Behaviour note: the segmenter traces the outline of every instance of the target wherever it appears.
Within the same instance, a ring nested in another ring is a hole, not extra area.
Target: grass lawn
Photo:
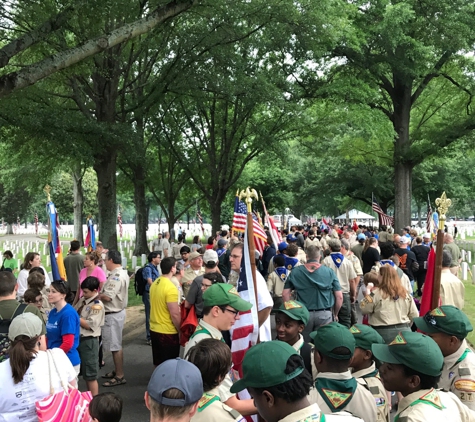
[[[142,298],[141,296],[137,295],[136,294],[134,284],[134,280],[132,279],[131,278],[128,293],[128,307],[139,305],[143,305]]]
[[[464,282],[465,286],[465,304],[464,311],[470,320],[473,326],[475,327],[475,285],[469,280]],[[473,331],[467,336],[467,340],[472,344],[470,345],[475,346],[475,332]]]

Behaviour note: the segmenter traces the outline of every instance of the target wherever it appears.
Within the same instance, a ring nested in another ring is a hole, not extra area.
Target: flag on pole
[[[427,208],[426,227],[426,233],[432,233],[433,222],[432,215],[432,211],[429,194],[428,196]]]
[[[87,226],[87,233],[85,241],[85,247],[87,247],[88,252],[90,252],[96,249],[95,231],[94,228],[94,221],[92,218],[92,216],[88,216],[86,224]]]
[[[375,196],[373,194],[372,196],[372,209],[378,214],[379,220],[379,226],[384,225],[389,226],[393,226],[394,224],[394,217],[392,217],[384,213],[382,209],[376,200]]]
[[[118,208],[118,215],[117,220],[118,218],[119,232],[120,237],[122,240],[123,234],[123,229],[121,213],[120,208]]]
[[[204,229],[203,220],[200,209],[198,202],[197,204],[197,208],[196,215],[201,227],[201,228],[203,235],[205,231]]]
[[[37,212],[35,212],[34,220],[35,228],[35,232],[37,236],[38,233],[38,216]]]
[[[59,217],[53,201],[47,201],[46,208],[48,219],[48,242],[50,257],[53,280],[66,280],[66,275],[59,236]]]
[[[269,215],[266,208],[262,194],[260,194],[264,212],[264,219],[265,223],[269,228],[269,232],[270,234],[275,247],[277,248],[279,243],[283,242],[282,241],[281,235],[275,224],[273,220]]]
[[[421,297],[420,315],[423,316],[432,309],[431,303],[433,294],[436,254],[433,248],[431,246],[427,262],[427,271],[424,286],[422,298]],[[439,306],[440,304],[440,298],[439,300]]]
[[[240,312],[240,319],[238,319],[232,329],[232,343],[231,348],[233,364],[233,372],[237,378],[242,377],[242,362],[245,354],[248,349],[257,342],[259,328],[257,311],[258,307],[256,303],[254,286],[250,260],[255,258],[249,256],[249,253],[247,225],[245,225],[245,231],[243,243],[244,244],[239,279],[237,285],[238,292],[241,298],[249,302],[253,305],[250,311],[244,312]]]

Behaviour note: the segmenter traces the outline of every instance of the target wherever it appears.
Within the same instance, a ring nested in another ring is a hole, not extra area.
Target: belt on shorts
[[[378,326],[372,325],[370,326],[373,328],[381,329],[388,328],[386,329],[403,328],[407,328],[409,327],[409,323],[399,323],[401,324],[383,325]]]
[[[309,312],[313,312],[328,311],[332,311],[332,308],[323,308],[321,309],[309,309]]]
[[[105,315],[118,313],[123,311],[121,310],[119,311],[111,311],[105,312]]]

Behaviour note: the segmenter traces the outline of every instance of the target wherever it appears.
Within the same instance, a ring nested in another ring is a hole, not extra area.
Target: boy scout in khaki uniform
[[[444,361],[442,353],[434,340],[427,336],[416,332],[407,331],[399,333],[389,345],[377,344],[372,346],[373,356],[382,363],[380,367],[380,376],[387,391],[400,391],[403,397],[399,402],[397,414],[394,419],[395,422],[437,422],[441,421],[460,422],[475,421],[475,413],[466,406],[453,393],[435,389],[437,382],[441,374]]]
[[[349,328],[355,339],[356,343],[355,353],[351,362],[352,368],[352,375],[359,381],[363,382],[374,397],[377,409],[377,417],[378,422],[390,421],[390,404],[388,401],[387,393],[380,378],[371,350],[372,344],[384,344],[383,338],[373,329],[366,325],[360,324],[356,324]]]
[[[460,400],[464,404],[472,410],[475,410],[475,353],[469,348],[465,339],[469,332],[473,331],[473,327],[467,317],[462,311],[455,307],[450,305],[444,305],[429,312],[423,317],[413,319],[416,325],[424,334],[432,338],[438,345],[444,357],[444,367],[440,379],[438,383],[438,387],[455,394]]]
[[[81,359],[81,372],[89,390],[94,395],[98,395],[98,383],[97,383],[99,368],[99,364],[98,360],[99,354],[99,338],[101,335],[101,328],[104,324],[105,320],[105,312],[103,304],[98,298],[99,280],[94,277],[88,277],[80,284],[83,291],[83,297],[81,297],[75,307],[79,314],[80,318],[80,342],[78,347],[78,351]]]
[[[310,391],[310,403],[316,403],[324,414],[330,414],[344,410],[362,419],[366,422],[377,422],[377,410],[374,397],[364,385],[353,377],[349,369],[350,361],[354,354],[356,342],[354,337],[346,327],[336,322],[332,322],[319,328],[317,332],[313,332],[309,335],[313,340],[315,347],[314,355],[315,363],[318,373],[315,383],[315,388]]]

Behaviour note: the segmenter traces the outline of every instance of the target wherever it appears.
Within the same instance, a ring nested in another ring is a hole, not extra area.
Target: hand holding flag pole
[[[256,278],[256,261],[255,256],[254,233],[253,225],[252,208],[252,202],[254,197],[257,202],[258,198],[257,193],[255,189],[250,189],[248,186],[247,189],[243,190],[239,193],[239,200],[245,198],[244,202],[246,203],[247,209],[247,223],[248,233],[246,233],[246,241],[248,242],[249,250],[249,260],[251,265],[251,269],[255,296],[255,302],[257,305],[258,301]],[[258,336],[257,343],[259,343],[259,329],[258,332]]]

